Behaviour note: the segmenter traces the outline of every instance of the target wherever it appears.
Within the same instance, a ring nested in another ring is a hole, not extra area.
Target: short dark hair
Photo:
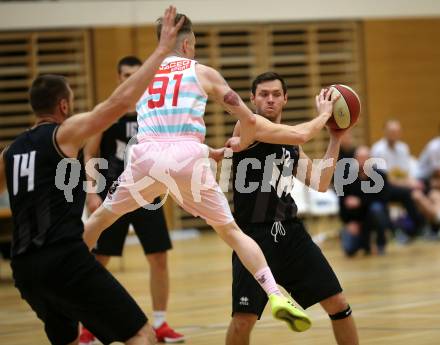
[[[266,72],[257,76],[252,83],[252,87],[251,90],[253,95],[255,96],[256,90],[258,85],[264,82],[276,80],[278,80],[281,82],[284,95],[287,93],[287,86],[285,80],[278,74],[274,72]]]
[[[177,35],[186,34],[193,32],[191,20],[185,15],[181,13],[177,13],[175,19],[175,23],[178,23],[180,19],[181,19],[183,15],[185,18],[184,22]],[[156,34],[159,41],[161,33],[162,27],[162,22],[163,18],[161,17],[156,20]]]
[[[122,58],[121,58],[118,63],[117,68],[118,73],[121,73],[122,66],[141,66],[142,64],[141,60],[138,57],[134,56],[126,56]]]
[[[65,99],[69,100],[70,92],[68,83],[64,76],[58,75],[47,74],[38,76],[33,82],[29,92],[30,105],[36,115],[52,114],[60,100]]]

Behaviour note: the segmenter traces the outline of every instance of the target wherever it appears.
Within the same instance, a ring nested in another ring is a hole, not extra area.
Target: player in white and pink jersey
[[[281,294],[261,250],[256,243],[239,229],[233,218],[226,198],[220,189],[207,161],[210,150],[203,142],[206,130],[203,119],[206,102],[209,95],[227,111],[238,118],[241,125],[240,140],[237,145],[244,148],[254,141],[256,117],[230,87],[218,72],[193,60],[195,53],[195,38],[190,20],[186,17],[178,38],[173,54],[166,58],[137,105],[138,117],[138,143],[132,147],[127,167],[111,189],[104,203],[89,219],[85,225],[84,239],[90,247],[94,245],[101,232],[124,214],[153,201],[155,197],[169,192],[176,201],[187,211],[206,220],[226,243],[235,251],[243,264],[254,276],[269,297],[274,317],[286,321],[293,331],[306,331],[312,323],[307,315],[294,307],[289,299]],[[332,111],[332,102],[321,94],[320,99],[326,112],[318,121],[301,129],[322,128]],[[297,139],[303,135],[289,129],[287,137]],[[272,139],[271,134],[272,127],[267,127],[268,141],[280,139]],[[160,20],[158,26],[158,34],[161,29]],[[183,16],[178,14],[176,21]]]
[[[137,137],[139,142],[154,140],[158,138],[181,137],[190,137],[202,143],[204,142],[206,129],[203,118],[208,97],[206,93],[198,80],[196,72],[196,61],[176,56],[169,56],[164,60],[155,77],[142,97],[137,104],[138,122],[138,135]]]

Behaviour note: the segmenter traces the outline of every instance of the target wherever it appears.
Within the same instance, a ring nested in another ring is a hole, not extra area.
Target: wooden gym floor
[[[322,248],[340,278],[353,309],[360,335],[361,344],[412,345],[440,345],[440,243],[418,241],[408,246],[390,245],[386,256],[359,256],[353,259],[346,259],[340,251],[338,241],[326,241]],[[231,280],[230,251],[213,233],[206,233],[195,239],[175,241],[173,250],[170,254],[171,282],[171,294],[168,319],[171,325],[187,335],[187,345],[206,345],[223,344],[226,330],[230,317]],[[42,325],[27,305],[20,298],[10,279],[10,268],[3,262],[1,266],[0,299],[0,344],[16,345],[47,344]],[[267,308],[253,335],[252,345],[298,344],[305,345],[335,344],[328,318],[318,305],[308,310],[315,323],[310,331],[301,334],[289,332],[284,324],[272,319]],[[109,266],[117,278],[121,281],[147,313],[151,313],[148,283],[147,265],[139,246],[126,246],[122,271],[120,259],[114,259]]]

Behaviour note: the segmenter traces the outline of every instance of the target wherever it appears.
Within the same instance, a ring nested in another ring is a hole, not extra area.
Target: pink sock
[[[278,287],[271,271],[269,267],[267,266],[257,271],[254,277],[258,282],[264,290],[268,296],[272,294],[282,295]]]

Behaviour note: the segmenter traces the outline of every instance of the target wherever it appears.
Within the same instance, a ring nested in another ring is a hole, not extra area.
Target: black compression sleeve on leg
[[[348,304],[348,306],[345,310],[329,316],[331,320],[340,320],[348,317],[352,314],[352,310],[350,306]]]

